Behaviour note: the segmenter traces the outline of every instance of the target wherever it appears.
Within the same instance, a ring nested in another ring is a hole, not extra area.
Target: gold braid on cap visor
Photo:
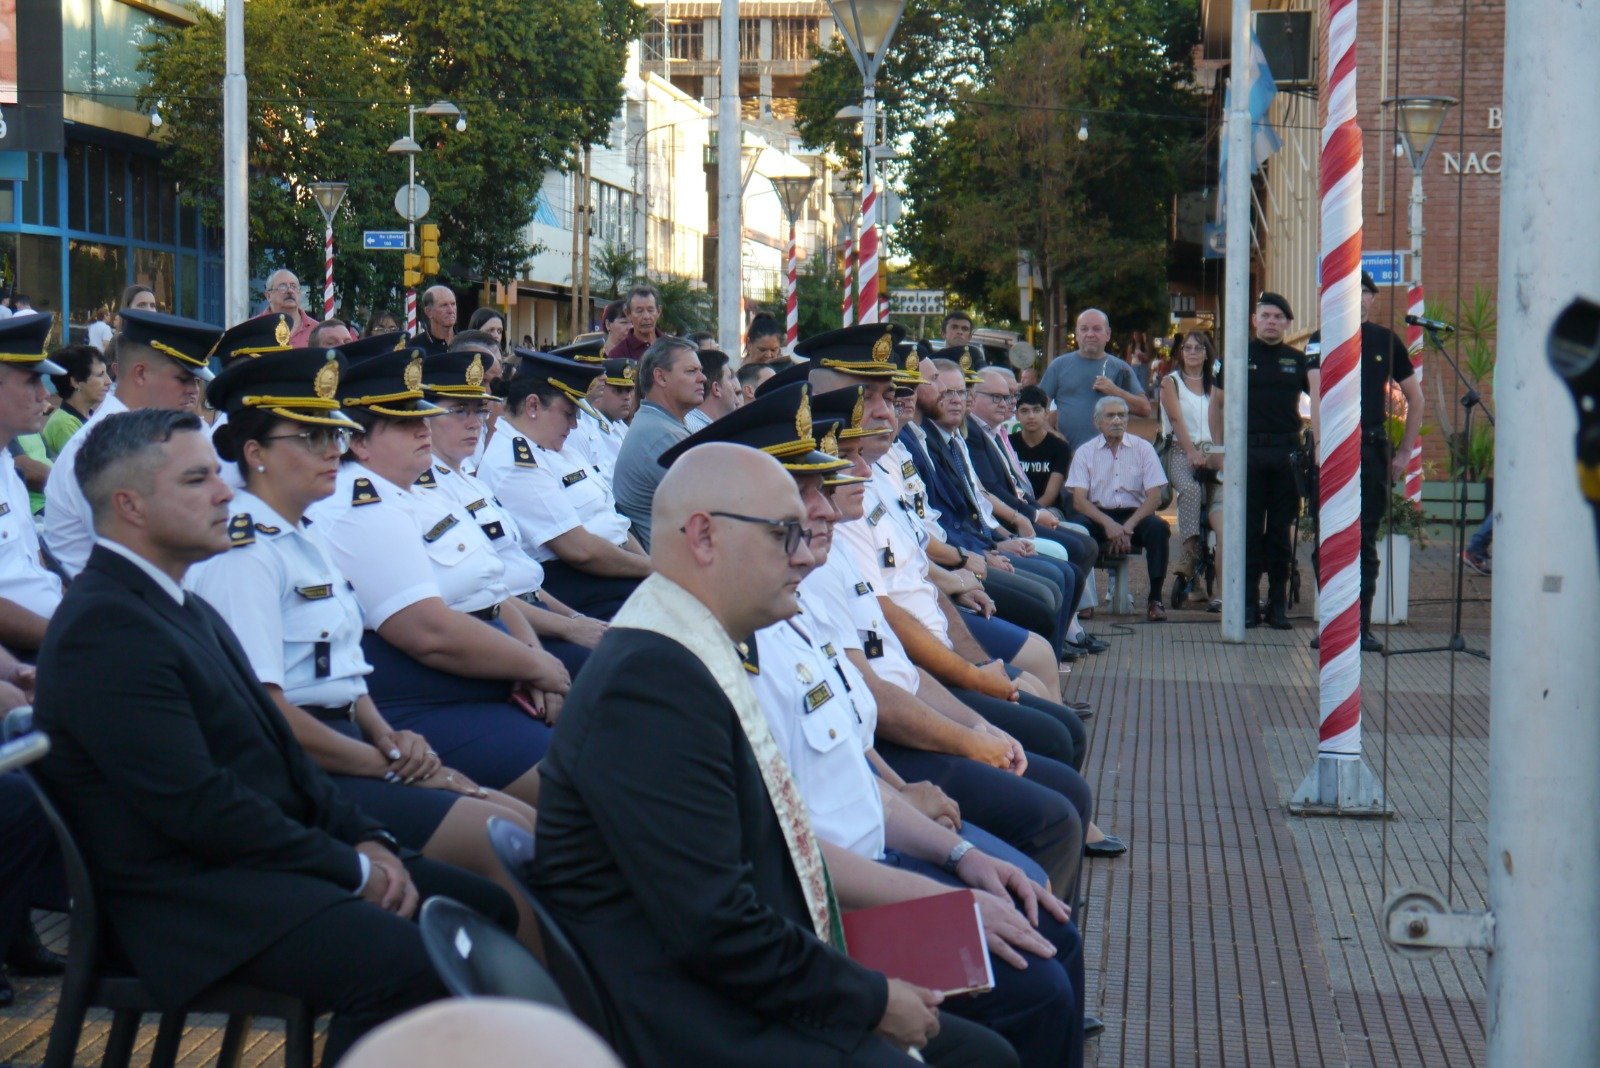
[[[262,409],[283,418],[298,422],[360,430],[360,425],[347,417],[339,409],[339,403],[331,398],[311,397],[290,397],[264,395],[242,397],[241,404],[246,407]],[[330,414],[321,416],[310,413],[325,412]]]
[[[186,364],[197,367],[207,367],[207,361],[203,358],[196,358],[162,342],[154,340],[143,342],[153,349],[163,354]]]

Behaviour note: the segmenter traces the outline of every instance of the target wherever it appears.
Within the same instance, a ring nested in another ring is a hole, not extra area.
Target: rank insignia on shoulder
[[[505,531],[501,522],[497,521],[492,521],[480,525],[485,534],[489,539],[494,540],[501,538],[505,536]]]
[[[561,481],[563,487],[568,488],[587,478],[588,474],[587,469],[582,469],[572,472],[563,477]]]
[[[832,699],[833,695],[827,682],[823,681],[805,693],[805,706],[808,713],[813,712]]]
[[[433,489],[438,487],[438,481],[431,467],[416,479],[414,485],[425,488]]]
[[[870,582],[866,581],[862,581],[855,584],[854,589],[857,596],[865,596],[874,592],[873,588]]]
[[[759,676],[760,672],[757,646],[753,639],[748,642],[736,643],[735,648],[739,656],[743,669],[752,676]]]
[[[363,477],[355,479],[353,486],[352,506],[360,506],[378,502],[382,499],[377,493],[370,479]]]
[[[886,513],[886,507],[880,502],[868,516],[867,520],[870,526],[876,526],[883,518]]]
[[[538,467],[530,446],[525,438],[519,436],[514,438],[512,443],[513,451],[513,462],[516,467],[533,468]]]
[[[476,515],[476,513],[486,507],[487,503],[485,499],[479,499],[466,505],[466,510],[472,515]]]
[[[332,596],[332,587],[329,583],[315,586],[301,587],[296,587],[296,594],[308,600],[317,600],[326,599]]]
[[[436,541],[459,522],[456,516],[452,514],[442,519],[423,535],[423,540],[430,544]]]
[[[239,513],[230,519],[228,530],[231,548],[237,548],[253,544],[255,540],[253,518],[247,513]]]
[[[260,522],[254,524],[254,529],[259,533],[270,536],[281,533],[281,528]]]

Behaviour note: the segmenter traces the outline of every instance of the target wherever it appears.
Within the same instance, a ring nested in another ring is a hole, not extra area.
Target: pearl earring
[[[258,465],[256,469],[259,473],[264,473],[266,469],[264,465]]]

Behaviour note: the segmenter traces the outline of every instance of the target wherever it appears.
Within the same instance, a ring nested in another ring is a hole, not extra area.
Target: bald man
[[[265,289],[267,308],[263,315],[285,314],[291,319],[292,330],[287,343],[290,347],[308,347],[311,332],[318,321],[306,313],[302,304],[302,289],[299,279],[292,270],[280,269],[269,275]]]
[[[1076,323],[1077,350],[1057,357],[1047,367],[1040,387],[1054,400],[1057,428],[1074,449],[1098,435],[1093,418],[1094,406],[1102,396],[1115,396],[1123,400],[1133,416],[1147,417],[1154,411],[1151,403],[1139,387],[1130,364],[1106,351],[1111,335],[1108,317],[1102,310],[1092,308],[1080,313]]]
[[[421,346],[427,355],[447,351],[454,335],[458,315],[456,294],[446,285],[434,285],[424,291],[419,302],[422,320],[420,328],[412,340]]]
[[[797,612],[796,589],[812,563],[803,505],[793,480],[771,456],[742,446],[713,444],[690,450],[665,474],[653,504],[652,574],[625,603],[570,695],[544,763],[534,880],[543,899],[592,966],[617,1026],[617,1049],[628,1063],[673,1063],[906,1065],[905,1047],[923,1048],[930,1063],[1014,1064],[1014,1052],[991,1031],[936,1012],[939,995],[865,969],[842,954],[837,911],[816,837],[750,685],[749,636]]]

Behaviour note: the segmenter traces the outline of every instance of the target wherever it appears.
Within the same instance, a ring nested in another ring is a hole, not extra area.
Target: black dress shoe
[[[1266,622],[1269,627],[1279,630],[1289,630],[1293,628],[1288,618],[1285,606],[1280,603],[1269,604],[1266,614]]]
[[[1086,654],[1084,650],[1080,647],[1071,642],[1064,641],[1062,647],[1059,658],[1061,662],[1068,663],[1073,663],[1083,658]]]
[[[1083,1035],[1086,1039],[1097,1036],[1105,1030],[1105,1024],[1098,1016],[1086,1015],[1083,1024]]]
[[[1127,852],[1129,847],[1124,841],[1113,835],[1107,834],[1101,841],[1085,844],[1085,855],[1089,857],[1109,858],[1119,856]]]
[[[6,955],[5,963],[11,973],[24,977],[52,977],[64,974],[66,967],[66,958],[51,951],[43,945],[31,923],[26,923],[21,933],[16,938]]]
[[[1085,632],[1082,640],[1079,644],[1090,654],[1099,654],[1109,649],[1110,645],[1109,643]]]
[[[1360,638],[1360,647],[1362,652],[1383,652],[1385,648],[1384,643],[1378,639],[1369,631],[1363,631]]]

